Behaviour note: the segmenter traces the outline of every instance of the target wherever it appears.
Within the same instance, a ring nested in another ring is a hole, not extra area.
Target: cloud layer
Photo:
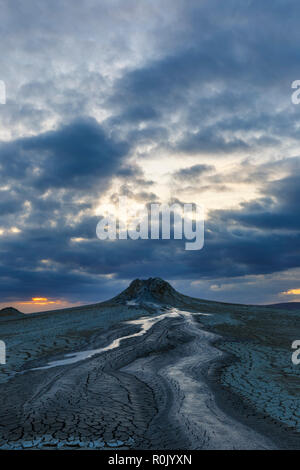
[[[100,300],[116,292],[134,277],[161,276],[174,282],[179,289],[203,297],[250,303],[281,301],[281,292],[299,288],[297,275],[300,262],[299,239],[299,181],[300,171],[299,140],[300,108],[291,103],[291,83],[300,77],[298,17],[300,6],[295,0],[274,0],[271,7],[263,2],[171,0],[142,3],[137,0],[86,0],[82,2],[29,0],[25,2],[3,0],[2,14],[4,27],[1,34],[3,50],[0,79],[6,81],[7,105],[0,105],[0,281],[1,302],[25,301],[35,296],[59,299],[69,302]],[[115,201],[118,195],[127,195],[133,201],[145,203],[174,200],[205,204],[207,215],[204,250],[187,253],[182,242],[165,240],[101,242],[95,235],[101,203]]]

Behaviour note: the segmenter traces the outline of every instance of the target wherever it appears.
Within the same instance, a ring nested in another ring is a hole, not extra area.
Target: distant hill
[[[111,299],[114,303],[135,302],[139,303],[148,302],[173,305],[184,301],[186,297],[177,291],[167,282],[160,278],[141,279],[136,279],[123,291],[118,295],[112,299]]]
[[[219,305],[222,307],[227,304],[190,297],[179,292],[175,289],[166,281],[158,277],[152,277],[148,279],[134,279],[127,288],[108,302],[114,304],[124,304],[128,306],[132,306],[136,305],[151,306],[159,305],[164,306],[172,306],[178,308],[191,308],[198,309],[204,307],[217,309]]]
[[[268,311],[269,308],[265,306],[252,306],[240,304],[233,304],[202,299],[188,296],[179,292],[175,289],[166,281],[158,277],[154,277],[147,279],[134,279],[127,288],[119,294],[107,302],[102,303],[103,306],[107,303],[116,305],[121,304],[129,306],[152,306],[156,305],[167,306],[171,306],[182,309],[195,310],[203,312],[212,312],[217,313],[225,310],[250,312],[255,311]]]
[[[287,302],[285,303],[279,303],[267,305],[267,307],[279,309],[286,310],[299,310],[300,312],[300,302]]]
[[[146,279],[134,279],[127,288],[113,298],[97,303],[47,311],[36,312],[29,314],[25,314],[12,307],[7,307],[0,310],[0,322],[5,321],[23,319],[33,319],[39,317],[49,316],[53,319],[64,314],[89,314],[96,315],[104,312],[110,310],[112,315],[117,314],[120,305],[124,306],[124,316],[127,310],[138,309],[145,314],[150,313],[159,306],[166,307],[173,307],[185,310],[201,312],[223,313],[225,311],[254,314],[252,313],[267,313],[271,309],[300,310],[300,302],[285,303],[270,305],[252,305],[236,304],[202,299],[188,296],[179,292],[175,289],[166,281],[158,277],[153,277]]]
[[[17,319],[21,317],[24,317],[24,314],[18,310],[13,307],[6,307],[0,310],[0,320],[10,320]]]

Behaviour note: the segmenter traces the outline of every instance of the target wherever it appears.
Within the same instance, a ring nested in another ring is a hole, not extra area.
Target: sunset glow
[[[32,297],[31,301],[25,301],[20,303],[20,305],[46,305],[61,304],[61,301],[59,300],[49,300],[48,298],[44,297]]]
[[[285,295],[300,295],[300,290],[299,288],[297,289],[291,289],[285,292],[282,293]]]

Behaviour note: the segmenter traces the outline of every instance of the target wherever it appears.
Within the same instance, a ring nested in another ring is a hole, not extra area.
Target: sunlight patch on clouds
[[[300,288],[296,289],[291,289],[287,291],[282,293],[284,295],[300,295]]]
[[[88,242],[89,240],[89,239],[82,237],[72,237],[71,240],[71,242],[76,243]]]
[[[20,302],[19,305],[37,305],[41,306],[54,305],[61,305],[61,301],[59,300],[51,300],[46,297],[32,297],[31,301],[28,301]]]

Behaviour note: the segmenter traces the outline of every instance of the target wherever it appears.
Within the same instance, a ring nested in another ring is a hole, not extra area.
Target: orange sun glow
[[[59,304],[62,302],[58,300],[49,300],[48,298],[44,297],[32,297],[31,301],[21,302],[22,305],[46,305],[55,304]]]

